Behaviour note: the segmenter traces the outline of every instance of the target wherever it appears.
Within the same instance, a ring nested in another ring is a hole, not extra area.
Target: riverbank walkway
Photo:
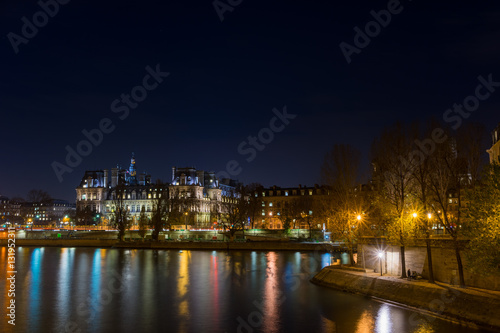
[[[443,318],[468,326],[479,327],[500,331],[500,291],[489,290],[472,287],[461,288],[457,285],[453,285],[441,282],[431,283],[426,279],[409,280],[398,276],[376,273],[371,270],[365,270],[354,267],[335,265],[325,267],[310,280],[318,285],[334,289],[367,296],[396,305],[408,307],[420,313]],[[424,320],[424,316],[419,318]]]
[[[352,268],[348,266],[339,267],[337,266],[329,266],[328,269],[341,269],[343,272],[357,276],[361,276],[388,281],[401,284],[414,285],[424,288],[430,288],[442,290],[447,290],[452,289],[458,292],[477,296],[491,298],[500,301],[500,291],[489,290],[466,286],[466,288],[462,288],[459,286],[436,281],[434,284],[425,279],[415,279],[409,280],[406,278],[401,278],[400,276],[385,274],[381,276],[380,273],[376,273],[371,270],[365,270],[368,272],[364,272],[362,269],[356,268]]]

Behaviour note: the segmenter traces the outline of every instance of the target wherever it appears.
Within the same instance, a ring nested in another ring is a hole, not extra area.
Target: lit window
[[[271,201],[269,204],[269,207],[272,207],[273,205],[273,203]]]
[[[285,191],[285,196],[288,196],[288,191]]]

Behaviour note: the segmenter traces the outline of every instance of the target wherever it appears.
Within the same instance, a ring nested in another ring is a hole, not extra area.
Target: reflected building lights
[[[367,310],[365,310],[362,314],[356,325],[356,329],[355,333],[369,333],[373,332],[374,324],[374,320],[373,316],[371,312]]]
[[[267,332],[273,332],[278,331],[279,320],[279,316],[278,314],[280,305],[280,300],[282,293],[279,289],[278,273],[276,264],[277,256],[275,252],[269,252],[267,256],[267,268],[265,285],[264,290],[264,296],[263,329]]]
[[[185,251],[179,254],[180,258],[178,283],[177,287],[179,303],[179,316],[184,319],[183,324],[180,328],[186,331],[185,323],[189,318],[189,302],[187,298],[187,295],[189,283],[189,264],[191,253],[190,251]]]
[[[375,332],[380,333],[392,332],[392,325],[390,313],[390,306],[386,304],[382,304],[378,311],[375,324]]]
[[[34,327],[38,327],[38,322],[40,318],[40,313],[41,275],[41,268],[43,256],[44,248],[35,248],[31,255],[31,270],[29,276],[31,277],[27,280],[30,292],[29,297],[29,301],[30,324]]]

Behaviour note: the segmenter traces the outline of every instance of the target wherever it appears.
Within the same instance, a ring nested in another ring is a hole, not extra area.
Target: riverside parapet
[[[425,281],[413,281],[385,276],[381,277],[376,273],[368,273],[349,271],[331,266],[324,268],[311,279],[312,283],[329,288],[372,297],[396,303],[414,308],[418,311],[409,319],[417,323],[424,320],[431,321],[436,316],[451,320],[469,326],[477,326],[491,329],[500,332],[500,293],[473,288],[464,289],[439,283],[431,284]],[[421,315],[430,313],[430,317]]]
[[[163,249],[167,250],[171,249],[188,250],[247,250],[270,251],[310,251],[327,252],[340,250],[335,248],[331,244],[317,243],[281,242],[239,242],[205,241],[162,241],[156,242],[148,241],[140,242],[142,241],[119,242],[115,239],[61,239],[17,239],[17,246],[31,246],[42,247],[46,246],[61,247],[87,247],[141,249]],[[7,240],[5,239],[0,239],[0,246],[7,246]]]

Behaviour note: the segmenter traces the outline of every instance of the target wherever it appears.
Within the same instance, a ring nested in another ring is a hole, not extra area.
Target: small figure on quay
[[[411,280],[412,276],[411,275],[411,270],[409,269],[408,268],[407,275],[408,280]]]

